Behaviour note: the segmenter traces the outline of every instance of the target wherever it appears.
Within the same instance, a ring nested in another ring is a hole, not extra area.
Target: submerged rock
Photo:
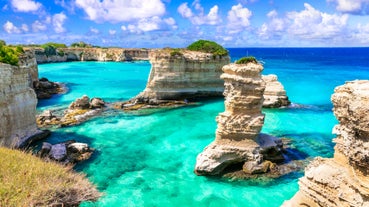
[[[307,206],[315,207],[322,206],[347,206],[364,207],[369,206],[369,138],[369,118],[368,114],[369,110],[369,80],[357,80],[355,81],[347,82],[343,85],[336,88],[334,93],[331,98],[334,106],[333,111],[339,122],[339,124],[334,127],[333,132],[338,136],[333,140],[336,144],[334,158],[317,158],[313,160],[305,170],[305,176],[299,180],[299,190],[292,199],[282,205],[286,207]]]
[[[244,168],[247,173],[255,173],[261,170],[268,171],[271,165],[262,164],[267,158],[276,160],[283,159],[282,153],[283,145],[281,141],[274,137],[259,133],[264,123],[264,115],[261,111],[263,100],[263,93],[265,88],[265,84],[261,77],[262,65],[253,63],[247,64],[231,64],[223,67],[224,72],[221,77],[225,82],[225,89],[224,93],[225,97],[225,112],[219,114],[216,119],[218,124],[215,141],[205,148],[203,152],[198,155],[195,168],[195,173],[199,175],[216,175],[220,174],[228,167],[235,164],[247,162]]]

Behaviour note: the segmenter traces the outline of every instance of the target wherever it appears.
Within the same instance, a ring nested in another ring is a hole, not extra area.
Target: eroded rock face
[[[259,134],[264,122],[264,114],[261,113],[265,84],[261,77],[262,65],[251,63],[242,65],[230,64],[223,67],[224,73],[220,76],[224,80],[225,112],[219,114],[216,120],[218,124],[215,141],[206,147],[202,153],[198,155],[195,169],[195,173],[199,175],[214,175],[222,173],[223,170],[230,165],[238,163],[244,163],[245,172],[256,173],[261,168],[266,165],[264,157],[267,157],[268,152],[281,152],[283,145],[278,139],[264,134]]]
[[[300,189],[294,197],[289,201],[285,202],[283,206],[351,206],[360,207],[369,206],[369,129],[369,81],[365,80],[355,80],[347,83],[336,88],[334,93],[331,98],[334,106],[333,111],[339,122],[334,128],[333,132],[337,134],[337,138],[333,139],[336,144],[335,149],[334,158],[329,159],[317,158],[307,167],[304,177],[300,179],[299,183]]]
[[[165,49],[152,51],[149,58],[152,66],[147,85],[144,91],[124,105],[124,104],[120,107],[126,109],[133,108],[132,105],[162,105],[177,101],[176,104],[186,104],[188,100],[196,98],[207,97],[221,96],[224,89],[223,82],[220,78],[222,71],[222,67],[230,62],[229,56],[221,56],[208,53],[198,52],[186,50],[181,50],[180,54],[175,55],[171,54],[171,50]]]
[[[284,106],[288,106],[290,103],[289,99],[283,86],[278,80],[277,76],[273,74],[269,74],[271,75],[263,75],[262,78],[266,85],[264,93],[264,98],[263,107],[268,108],[279,108]]]
[[[65,91],[64,86],[63,88],[62,84],[50,81],[46,78],[42,78],[34,82],[33,83],[33,87],[36,93],[38,99],[47,99],[51,98],[53,94],[57,94],[64,93]]]
[[[149,49],[135,49],[113,48],[65,48],[57,49],[54,54],[46,54],[42,48],[37,48],[39,49],[34,49],[35,51],[37,63],[63,62],[74,61],[112,61],[117,62],[139,60],[148,60]]]
[[[35,59],[33,53],[27,50],[25,54],[20,57],[19,66],[13,66],[6,64],[0,63],[0,139],[0,145],[10,147],[18,147],[29,141],[36,135],[42,133],[41,131],[37,129],[35,118],[37,100],[35,92],[31,87],[34,79],[35,73],[37,73],[37,64],[35,64]]]

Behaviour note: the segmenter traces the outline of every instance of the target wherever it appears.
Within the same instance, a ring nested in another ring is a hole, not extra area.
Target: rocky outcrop
[[[13,66],[6,64],[0,63],[0,140],[0,145],[10,147],[20,147],[34,139],[42,138],[43,132],[37,129],[36,121],[35,121],[37,101],[35,91],[31,88],[34,80],[37,80],[37,65],[33,54],[31,51],[27,51],[19,57],[19,66]]]
[[[57,94],[65,93],[66,90],[65,89],[62,84],[50,81],[46,78],[42,78],[33,83],[33,87],[36,93],[38,99],[48,99],[52,97],[52,95]]]
[[[279,108],[284,106],[288,106],[290,103],[285,90],[282,84],[278,81],[278,77],[273,74],[269,74],[271,75],[263,75],[262,78],[266,85],[264,93],[264,98],[263,107],[266,108]]]
[[[333,140],[336,143],[334,157],[329,159],[317,158],[306,168],[305,176],[299,180],[300,189],[290,201],[284,203],[283,206],[309,206],[313,207],[324,206],[351,206],[360,207],[369,206],[369,141],[369,81],[356,80],[345,84],[336,88],[334,93],[331,99],[333,103],[334,107],[333,111],[339,122],[339,124],[335,126],[333,132],[338,136]]]
[[[281,152],[283,146],[282,142],[276,138],[265,134],[259,134],[264,122],[264,116],[261,112],[263,100],[263,95],[265,88],[265,84],[261,77],[261,72],[264,68],[259,64],[250,63],[246,64],[230,64],[223,67],[224,73],[220,76],[224,80],[225,112],[219,114],[216,120],[218,124],[215,141],[205,148],[203,152],[198,155],[195,169],[195,173],[199,175],[214,175],[222,173],[228,166],[243,163],[243,171],[250,174],[266,172],[270,170],[274,165],[269,161],[273,162],[284,159]]]
[[[73,102],[69,106],[64,112],[62,116],[56,116],[51,110],[47,110],[42,113],[38,115],[36,120],[39,127],[44,127],[57,125],[62,127],[76,125],[82,123],[99,114],[100,114],[105,106],[105,102],[99,98],[93,98],[91,99],[85,95],[80,98],[78,98]]]
[[[60,48],[54,51],[45,52],[45,50],[41,48],[35,48],[34,51],[35,51],[37,63],[65,62],[74,61],[109,61],[120,62],[125,61],[144,60],[148,60],[149,53],[149,49],[135,49],[113,48]]]
[[[81,162],[90,158],[94,150],[87,145],[89,144],[83,143],[79,143],[73,140],[72,140],[65,142],[52,145],[52,144],[45,142],[43,142],[41,149],[38,153],[39,156],[44,159],[49,161],[50,160],[60,162],[65,164]]]
[[[168,103],[179,104],[185,104],[194,99],[208,97],[221,96],[224,89],[223,82],[220,78],[222,71],[222,67],[230,62],[229,56],[220,56],[207,53],[185,50],[175,53],[170,49],[154,50],[150,54],[150,61],[152,66],[147,84],[145,90],[137,96],[126,103],[121,104],[119,108],[128,109],[135,109],[147,106],[154,106],[167,105]]]

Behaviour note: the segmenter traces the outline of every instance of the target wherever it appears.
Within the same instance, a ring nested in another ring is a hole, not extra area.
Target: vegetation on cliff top
[[[90,200],[96,200],[100,195],[94,186],[82,175],[74,172],[67,168],[56,163],[46,162],[30,154],[23,152],[0,147],[0,206],[49,206],[57,204],[67,206],[77,206],[80,202]]]
[[[18,65],[19,59],[19,55],[23,53],[24,53],[24,51],[22,47],[18,46],[14,47],[6,46],[6,42],[2,40],[0,40],[0,62],[12,65]]]
[[[248,57],[243,57],[239,59],[234,63],[238,64],[242,64],[253,63],[257,64],[258,63],[255,57],[251,56],[246,56]]]
[[[220,45],[212,41],[204,40],[198,40],[187,47],[188,50],[195,51],[199,51],[204,52],[211,53],[214,55],[219,55],[221,56],[228,55],[228,51]]]

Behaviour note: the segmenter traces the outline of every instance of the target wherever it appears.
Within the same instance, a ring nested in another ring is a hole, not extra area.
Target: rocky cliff
[[[285,90],[282,84],[278,81],[278,77],[276,75],[272,74],[270,75],[263,75],[262,78],[266,85],[264,93],[264,98],[263,107],[268,108],[277,108],[285,106],[288,106],[290,103]]]
[[[249,173],[259,173],[268,171],[271,163],[265,160],[283,159],[281,155],[281,149],[283,145],[279,139],[263,134],[259,134],[264,122],[264,116],[261,112],[263,100],[263,95],[265,88],[265,84],[261,77],[262,65],[251,63],[246,64],[230,64],[223,67],[224,73],[220,76],[224,80],[225,112],[219,114],[216,120],[218,124],[217,128],[215,141],[205,148],[203,152],[198,155],[195,169],[195,173],[199,175],[214,175],[222,173],[224,169],[231,165],[236,164],[244,163],[243,168],[244,172]]]
[[[221,56],[208,53],[185,50],[175,53],[170,49],[163,49],[161,50],[154,50],[150,52],[149,58],[152,66],[146,87],[144,91],[130,101],[126,106],[143,104],[152,105],[159,105],[174,101],[179,101],[190,100],[203,97],[208,97],[221,96],[224,89],[223,82],[220,78],[222,67],[230,62],[229,56]]]
[[[42,132],[37,129],[35,120],[36,112],[36,106],[37,102],[36,95],[32,88],[33,81],[37,81],[37,66],[33,51],[26,51],[19,59],[19,66],[13,66],[6,64],[0,63],[0,141],[0,145],[10,147],[19,147],[37,135]]]
[[[285,202],[283,206],[309,206],[313,207],[318,206],[351,206],[360,207],[369,206],[369,129],[369,81],[363,81],[357,80],[345,84],[336,88],[334,93],[331,99],[333,103],[334,107],[333,111],[339,122],[339,124],[335,126],[333,132],[338,136],[333,140],[336,144],[335,149],[334,158],[329,159],[317,158],[307,167],[304,177],[300,179],[299,183],[300,189],[290,201]]]
[[[37,48],[32,50],[35,51],[37,63],[63,62],[74,61],[112,61],[119,62],[123,61],[144,60],[148,60],[149,53],[149,49],[134,49],[112,48],[60,48],[54,51],[50,51],[46,52],[43,48]]]

